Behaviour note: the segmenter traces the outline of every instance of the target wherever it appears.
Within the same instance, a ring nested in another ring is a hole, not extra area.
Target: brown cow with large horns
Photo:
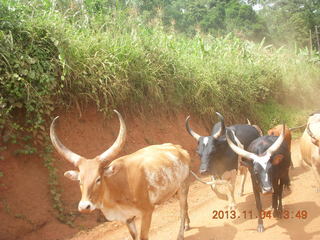
[[[184,230],[189,228],[189,219],[188,212],[187,197],[189,186],[187,180],[189,175],[190,163],[190,157],[187,151],[181,148],[181,146],[168,143],[160,145],[154,145],[143,148],[131,154],[116,159],[111,161],[120,151],[125,143],[126,131],[125,123],[120,113],[114,110],[117,114],[120,121],[120,130],[117,138],[113,145],[103,153],[92,159],[87,159],[73,152],[65,147],[59,140],[55,132],[56,117],[53,121],[50,128],[50,135],[52,143],[59,154],[79,168],[79,171],[67,171],[64,175],[70,179],[79,181],[82,196],[78,206],[79,212],[90,212],[96,209],[100,209],[108,220],[113,221],[120,221],[126,224],[131,235],[134,240],[147,240],[153,211],[156,205],[165,201],[177,192],[179,197],[181,221],[179,233],[177,239],[184,240]],[[142,216],[140,236],[138,236],[135,224],[135,216]]]

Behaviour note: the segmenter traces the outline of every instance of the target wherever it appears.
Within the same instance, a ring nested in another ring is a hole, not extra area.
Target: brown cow
[[[292,137],[291,132],[304,127],[306,126],[305,124],[297,127],[289,128],[286,125],[285,128],[285,142],[287,143],[289,151],[291,152],[291,143]],[[282,125],[278,125],[268,130],[268,135],[276,136],[280,136],[280,135],[282,129]]]
[[[190,157],[187,151],[181,148],[181,146],[168,143],[160,145],[152,145],[139,150],[129,155],[124,156],[111,161],[120,151],[125,142],[126,130],[124,121],[119,113],[115,110],[120,121],[120,129],[119,134],[115,142],[108,150],[92,159],[87,159],[73,152],[65,147],[59,140],[55,132],[55,127],[56,117],[53,121],[50,128],[50,135],[52,143],[60,155],[65,158],[79,168],[79,171],[67,171],[64,175],[70,179],[79,181],[82,196],[78,206],[79,212],[91,212],[96,209],[100,209],[106,218],[111,221],[120,221],[126,224],[131,235],[134,240],[147,240],[153,211],[156,205],[162,203],[172,196],[177,192],[179,197],[181,222],[179,233],[177,239],[180,240],[184,239],[184,230],[189,228],[189,219],[188,212],[187,197],[189,186],[187,179],[189,175],[190,163]],[[141,225],[140,238],[138,236],[135,224],[135,216],[142,216]]]
[[[291,131],[285,124],[285,137],[284,141],[285,141],[288,147],[289,152],[291,152],[291,142],[292,138]],[[273,136],[280,136],[283,126],[284,125],[278,125],[268,130],[268,135]]]
[[[311,166],[313,172],[319,186],[320,186],[320,114],[315,114],[311,116],[310,116],[308,120],[307,126],[301,138],[300,143],[300,147],[301,155],[303,162]]]

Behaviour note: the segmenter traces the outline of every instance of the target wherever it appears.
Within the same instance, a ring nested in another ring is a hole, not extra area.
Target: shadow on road
[[[229,224],[225,223],[224,226],[216,227],[193,227],[190,229],[198,229],[198,232],[190,236],[183,238],[186,240],[233,240],[237,232],[237,229],[233,226]]]
[[[298,240],[302,239],[305,240],[314,239],[313,237],[318,236],[320,240],[320,226],[315,229],[309,229],[307,233],[305,227],[312,221],[319,216],[320,211],[320,207],[314,202],[309,201],[305,202],[290,204],[286,204],[285,209],[287,209],[290,214],[288,219],[282,219],[278,220],[275,224],[271,225],[270,228],[276,225],[280,227],[285,229],[285,234],[289,235],[291,240]],[[300,213],[304,210],[306,214],[307,212],[307,217],[303,220]],[[300,215],[300,220],[299,218]]]

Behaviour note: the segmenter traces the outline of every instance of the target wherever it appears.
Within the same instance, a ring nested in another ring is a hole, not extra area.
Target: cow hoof
[[[229,211],[236,210],[236,205],[234,204],[230,204],[228,207],[228,209]]]
[[[289,192],[293,192],[292,191],[290,186],[285,186],[285,190]]]
[[[263,224],[258,224],[257,231],[260,232],[264,232],[265,229],[264,228]]]
[[[186,231],[190,230],[190,228],[189,224],[186,224],[184,228],[185,232]]]
[[[274,218],[278,218],[279,217],[279,213],[278,210],[274,210],[273,212],[273,216]]]
[[[279,207],[278,210],[279,218],[282,218],[283,210],[282,212],[282,207]]]
[[[273,212],[273,217],[276,218],[281,218],[282,216],[282,210],[280,209],[276,210],[276,208]]]

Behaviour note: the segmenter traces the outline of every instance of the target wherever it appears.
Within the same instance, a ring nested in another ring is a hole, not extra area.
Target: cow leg
[[[226,195],[228,200],[228,206],[229,210],[234,210],[236,205],[235,202],[234,194],[236,178],[237,176],[237,172],[234,168],[234,170],[228,171],[223,174],[222,177],[223,180],[227,180],[229,182],[225,183],[221,183],[223,184],[217,182],[217,190],[222,194]]]
[[[183,182],[178,192],[180,208],[180,228],[177,240],[183,240],[184,238],[184,232],[185,230],[189,230],[190,228],[189,223],[190,225],[190,220],[188,214],[188,206],[187,199],[189,188],[189,184],[185,182]]]
[[[279,217],[278,210],[278,205],[279,189],[279,180],[278,178],[274,178],[272,181],[273,188],[272,199],[273,216],[275,217]]]
[[[252,169],[250,172],[252,183],[254,193],[256,204],[257,209],[259,214],[258,215],[258,225],[257,230],[258,232],[262,232],[264,231],[264,227],[262,217],[261,219],[262,206],[260,196],[259,188],[260,188],[258,184],[257,183],[255,176]]]
[[[148,210],[142,213],[141,226],[140,236],[140,240],[148,240],[148,236],[151,223],[152,216],[153,210],[152,208],[152,210]]]
[[[244,194],[244,185],[247,177],[247,173],[248,171],[246,167],[242,166],[241,166],[239,170],[240,171],[241,179],[241,188],[239,194],[241,196],[245,195]]]
[[[135,217],[131,218],[126,220],[126,224],[130,233],[131,236],[133,240],[138,240],[137,237],[137,232],[135,222]]]
[[[234,169],[231,173],[231,177],[229,186],[228,186],[229,188],[228,189],[230,193],[229,208],[229,210],[234,210],[236,205],[235,200],[234,194],[236,181],[237,173],[236,169],[235,171]]]
[[[283,209],[282,202],[282,196],[284,183],[283,179],[280,179],[279,191],[278,198],[279,198],[278,201],[279,201],[278,208],[279,217],[282,218],[282,213]]]
[[[320,163],[313,159],[311,168],[316,180],[318,185],[320,186]]]

